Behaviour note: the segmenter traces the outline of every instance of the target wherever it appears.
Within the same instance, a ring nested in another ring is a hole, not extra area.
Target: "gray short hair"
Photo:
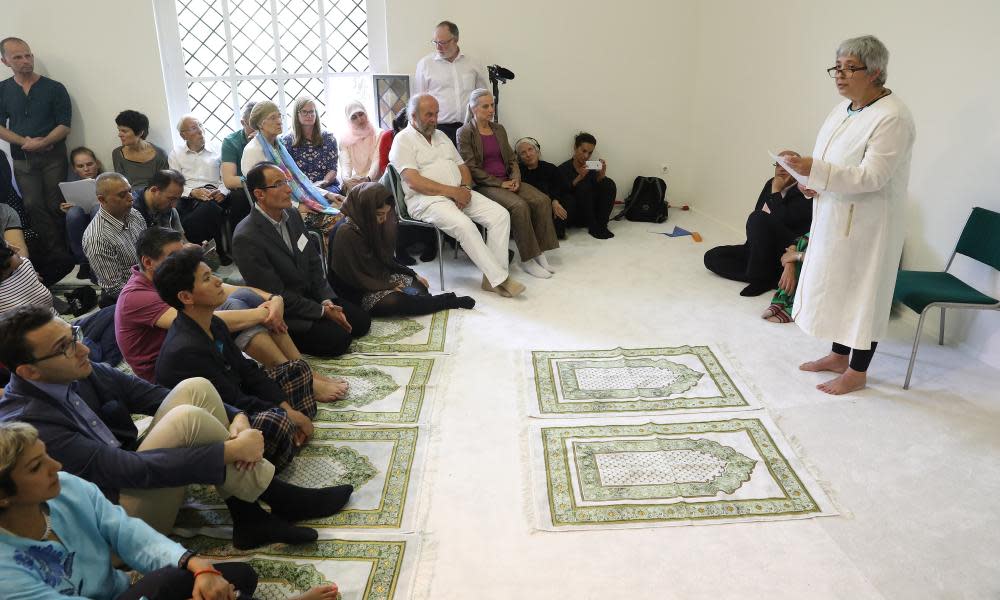
[[[176,126],[178,133],[183,133],[183,125],[186,120],[191,119],[196,121],[200,120],[193,114],[188,113],[182,116],[177,122]]]
[[[112,171],[101,173],[96,179],[96,191],[97,195],[101,195],[105,194],[111,181],[119,181],[123,182],[127,185],[131,185],[127,178],[122,174]]]
[[[887,78],[887,65],[889,58],[889,52],[883,43],[874,36],[867,35],[846,40],[839,45],[836,52],[836,58],[847,56],[856,56],[868,69],[868,74],[877,71],[878,75],[874,81],[874,85],[885,85]]]
[[[468,105],[467,121],[471,122],[474,118],[474,108],[478,103],[479,99],[485,96],[492,96],[492,93],[487,88],[477,88],[470,93]]]
[[[241,116],[241,120],[248,122],[253,109],[257,102],[252,100],[247,102],[244,106],[242,110]]]
[[[450,34],[457,40],[459,37],[459,29],[457,25],[453,22],[445,20],[439,23],[436,28],[444,27],[448,28]]]
[[[38,438],[38,432],[32,425],[22,422],[13,421],[9,422],[0,422],[0,490],[11,496],[18,493],[11,477],[11,473],[17,461],[27,448],[33,445]]]
[[[418,111],[421,100],[428,97],[434,97],[428,93],[421,93],[410,97],[410,98],[407,104],[407,114],[410,120],[413,120]]]

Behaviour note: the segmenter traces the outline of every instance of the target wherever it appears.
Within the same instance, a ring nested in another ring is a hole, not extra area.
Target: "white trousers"
[[[459,209],[451,199],[441,196],[415,195],[407,200],[407,209],[414,218],[431,223],[458,241],[472,261],[483,273],[491,285],[495,287],[508,278],[508,253],[510,226],[510,216],[507,210],[495,202],[472,190],[470,203],[463,209]],[[487,231],[487,240],[485,244],[474,222],[484,226]]]

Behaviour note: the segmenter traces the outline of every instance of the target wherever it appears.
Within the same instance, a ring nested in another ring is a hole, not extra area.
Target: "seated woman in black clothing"
[[[776,288],[782,273],[781,258],[786,249],[810,229],[812,217],[812,200],[805,197],[797,187],[794,179],[778,164],[774,163],[774,177],[764,184],[753,211],[746,221],[746,243],[739,245],[721,246],[708,250],[704,256],[704,265],[711,271],[724,278],[744,282],[749,284],[739,293],[743,296],[757,296]],[[798,157],[796,151],[784,150],[779,155]]]
[[[379,183],[364,183],[352,188],[341,210],[346,219],[331,233],[329,278],[333,287],[347,298],[358,302],[373,316],[428,314],[450,308],[474,308],[475,299],[448,293],[435,296],[429,293],[427,280],[394,259],[396,222],[393,211],[395,204],[391,192]]]
[[[615,182],[606,176],[607,165],[603,159],[599,159],[600,169],[592,169],[587,166],[591,158],[597,143],[596,138],[589,133],[581,132],[574,137],[574,156],[557,167],[570,186],[570,194],[564,199],[568,201],[566,206],[568,226],[586,227],[591,236],[600,239],[608,239],[614,237],[607,227],[613,207],[617,191]]]
[[[549,197],[551,201],[553,221],[558,239],[562,240],[566,239],[566,229],[569,215],[566,206],[572,205],[573,201],[569,183],[554,164],[541,160],[540,155],[540,143],[532,137],[523,137],[516,142],[514,148],[519,160],[521,178],[522,182],[530,184]]]

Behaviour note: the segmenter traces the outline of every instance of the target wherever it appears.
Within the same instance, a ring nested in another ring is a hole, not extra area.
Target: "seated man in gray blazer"
[[[327,357],[343,354],[350,346],[351,338],[365,335],[371,327],[370,317],[362,308],[336,296],[323,273],[321,251],[314,240],[307,236],[303,220],[291,202],[292,193],[283,171],[272,163],[260,163],[246,173],[246,186],[256,205],[249,215],[238,224],[233,237],[233,252],[235,261],[247,284],[283,297],[285,305],[284,316],[292,339],[303,353]]]

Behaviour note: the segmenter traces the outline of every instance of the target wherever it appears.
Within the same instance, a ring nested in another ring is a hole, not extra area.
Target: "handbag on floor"
[[[623,217],[631,221],[662,223],[667,219],[667,203],[665,199],[667,184],[663,179],[656,177],[637,176],[634,180],[632,190],[624,202],[623,210],[613,218],[618,221]]]

